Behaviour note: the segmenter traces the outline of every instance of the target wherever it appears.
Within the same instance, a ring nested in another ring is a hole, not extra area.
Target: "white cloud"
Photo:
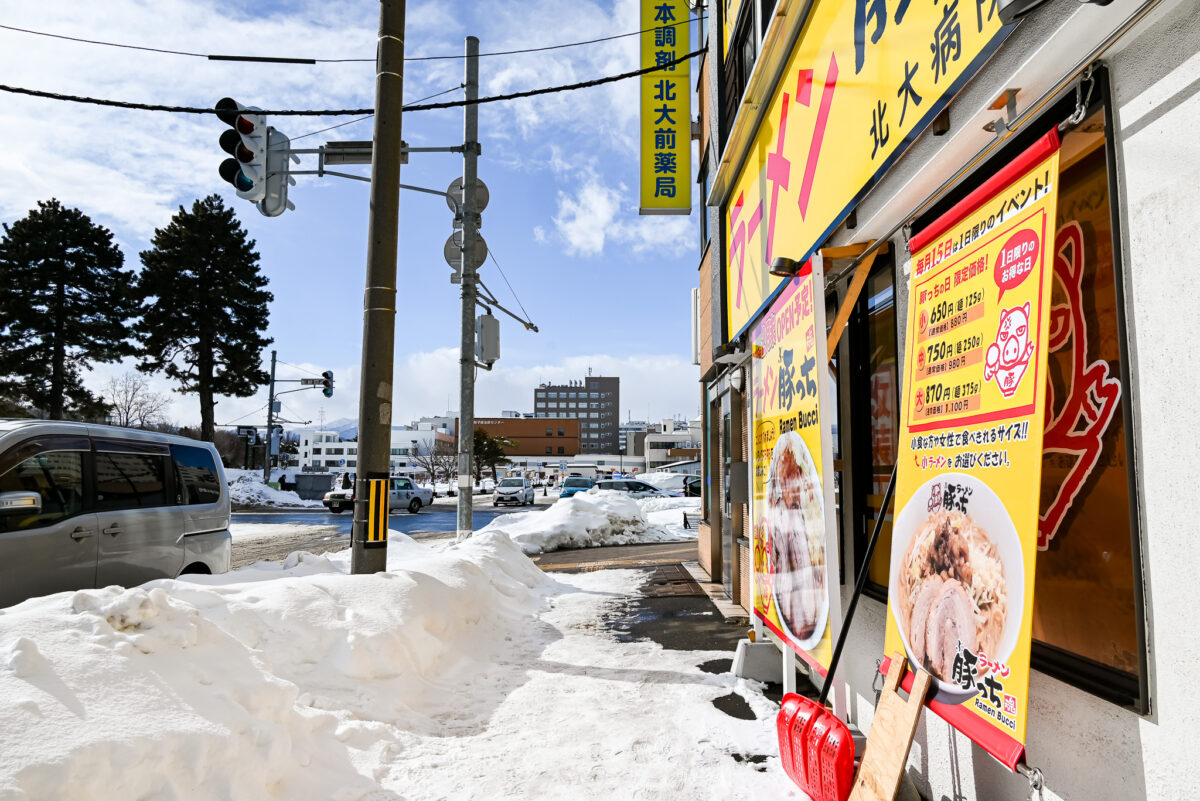
[[[545,244],[547,241],[546,231],[542,225],[536,225],[533,230],[534,241],[539,244]]]
[[[602,183],[598,176],[593,174],[586,177],[574,196],[559,192],[558,211],[553,221],[559,234],[565,241],[568,255],[596,256],[602,253],[620,206],[620,193]]]
[[[567,254],[590,257],[603,255],[606,243],[610,241],[630,247],[635,254],[659,253],[676,256],[686,252],[695,245],[694,222],[691,216],[639,215],[630,190],[622,184],[615,188],[608,186],[592,169],[586,169],[574,194],[560,192],[558,196],[558,210],[553,220],[558,234],[565,243]]]

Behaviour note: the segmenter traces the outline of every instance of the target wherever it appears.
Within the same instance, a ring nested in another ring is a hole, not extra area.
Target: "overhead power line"
[[[461,100],[436,103],[419,103],[403,106],[404,111],[419,111],[451,108],[523,98],[593,87],[659,71],[665,71],[674,66],[704,53],[706,49],[699,49],[664,64],[582,82],[479,98],[474,100]],[[0,91],[55,100],[137,110],[216,115],[217,110],[213,108],[174,106],[129,102],[70,95],[4,85],[0,85]],[[372,108],[360,109],[314,110],[255,110],[255,114],[278,116],[358,116],[375,114]]]
[[[345,122],[315,131],[297,136],[291,137],[291,141],[294,141],[311,136],[322,133],[369,119],[375,115],[368,114],[361,117]],[[464,84],[459,85],[433,94],[413,102],[416,103],[421,103],[431,99],[463,88]]]
[[[239,61],[294,64],[341,63],[373,63],[375,58],[343,58],[331,59],[292,57],[273,57],[238,55],[218,55],[126,44],[64,35],[0,24],[0,29],[79,43],[163,54],[206,59],[212,61]],[[667,25],[604,37],[561,44],[482,53],[478,56],[502,56],[541,52],[600,43],[637,35],[659,28],[690,24],[691,19]],[[459,59],[465,58],[463,54],[419,56],[406,57],[403,61],[410,62]],[[707,15],[700,15],[697,20],[705,20]]]

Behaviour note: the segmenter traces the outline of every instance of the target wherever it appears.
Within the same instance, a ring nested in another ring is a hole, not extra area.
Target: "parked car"
[[[393,511],[405,507],[410,513],[417,514],[422,507],[433,503],[434,492],[431,488],[418,486],[410,477],[392,477],[389,494],[389,506]]]
[[[0,607],[54,592],[118,585],[132,587],[157,578],[173,578],[185,573],[222,573],[230,570],[230,498],[220,458],[213,444],[165,434],[100,425],[34,420],[0,420]]]
[[[579,492],[586,492],[595,484],[595,480],[591,478],[574,476],[563,479],[562,488],[559,497],[564,498],[570,497]]]
[[[407,509],[410,513],[417,514],[422,507],[433,504],[434,491],[430,488],[418,486],[410,477],[392,477],[389,489],[389,510]],[[335,488],[324,495],[322,502],[330,511],[336,514],[353,507],[355,492],[355,474],[344,473],[335,478]]]
[[[701,480],[700,476],[689,475],[685,480],[685,484],[683,492],[686,497],[700,497],[702,489]]]
[[[699,477],[693,475],[663,471],[655,471],[642,474],[639,479],[660,489],[687,494],[688,481],[693,480],[697,482]]]
[[[495,490],[493,497],[493,506],[504,504],[528,505],[534,502],[534,488],[527,479],[519,477],[509,477],[501,480]]]
[[[633,498],[654,497],[683,497],[683,493],[671,490],[664,490],[639,479],[619,479],[615,480],[604,480],[596,482],[595,486],[596,490],[608,490],[629,493]]]

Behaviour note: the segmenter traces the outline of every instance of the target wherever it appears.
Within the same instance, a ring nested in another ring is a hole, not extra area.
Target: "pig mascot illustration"
[[[1005,398],[1014,396],[1035,349],[1035,344],[1030,341],[1029,330],[1030,302],[1023,305],[1002,311],[996,339],[987,350],[984,369],[984,380],[994,380]]]

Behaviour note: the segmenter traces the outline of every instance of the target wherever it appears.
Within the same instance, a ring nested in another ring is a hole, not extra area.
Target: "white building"
[[[414,475],[424,471],[413,458],[419,450],[423,453],[431,451],[438,442],[454,444],[457,419],[452,417],[431,417],[416,421],[410,426],[396,426],[392,428],[390,447],[390,471],[394,474]],[[299,430],[298,457],[301,472],[334,472],[357,469],[357,441],[342,441],[337,432],[312,429]]]
[[[666,419],[662,420],[657,432],[646,433],[644,448],[646,469],[652,471],[656,470],[668,464],[699,457],[690,451],[699,451],[701,444],[701,421],[699,417],[687,423]]]

